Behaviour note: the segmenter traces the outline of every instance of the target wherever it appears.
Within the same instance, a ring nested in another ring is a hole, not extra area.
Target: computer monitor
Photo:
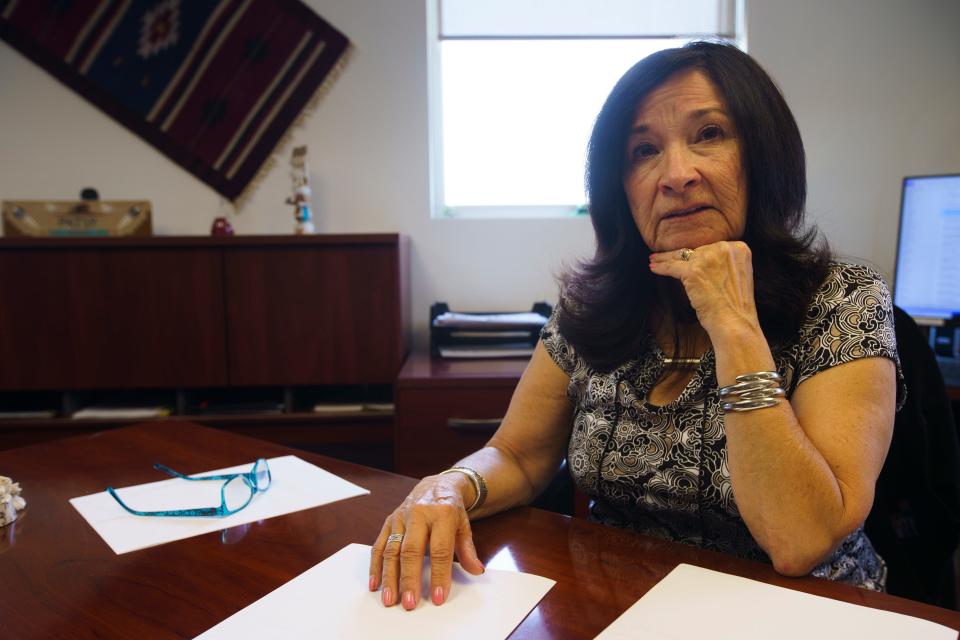
[[[960,174],[905,177],[903,182],[894,288],[894,302],[913,317],[948,319],[960,313]]]

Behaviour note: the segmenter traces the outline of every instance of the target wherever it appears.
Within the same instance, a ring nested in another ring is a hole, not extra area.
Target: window
[[[585,210],[583,175],[586,147],[595,117],[616,80],[638,60],[655,51],[681,45],[697,37],[734,37],[736,1],[730,0],[437,0],[437,14],[431,17],[436,45],[431,47],[431,167],[435,217],[553,217],[581,215]]]

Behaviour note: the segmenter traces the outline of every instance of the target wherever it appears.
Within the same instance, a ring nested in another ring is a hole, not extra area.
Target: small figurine
[[[236,233],[229,219],[229,214],[236,214],[236,210],[233,203],[221,197],[219,206],[218,215],[214,218],[209,235],[216,237],[227,237],[232,236]]]
[[[294,205],[295,233],[299,235],[306,234],[311,234],[315,232],[310,205],[310,199],[312,195],[312,191],[309,185],[309,176],[306,161],[307,149],[305,145],[293,149],[291,157],[291,176],[293,187],[293,196],[286,199],[286,203]]]
[[[231,224],[226,217],[221,216],[214,219],[211,229],[211,236],[234,236],[234,230]]]

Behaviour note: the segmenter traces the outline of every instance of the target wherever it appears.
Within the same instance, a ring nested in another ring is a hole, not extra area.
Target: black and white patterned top
[[[576,404],[568,453],[568,466],[578,487],[591,498],[591,516],[598,521],[655,536],[769,562],[769,558],[753,539],[738,512],[729,475],[723,413],[720,408],[713,351],[708,351],[680,396],[668,405],[656,406],[647,402],[647,394],[661,377],[663,353],[652,337],[638,355],[606,374],[590,369],[558,331],[556,310],[540,334],[547,352],[570,378],[567,395]],[[812,301],[796,343],[773,350],[778,370],[787,380],[788,399],[799,383],[823,370],[842,363],[869,357],[889,357],[897,366],[897,410],[906,396],[897,354],[890,295],[881,277],[870,269],[859,265],[834,264]],[[812,571],[813,575],[882,591],[887,569],[860,527],[841,544],[832,557]]]

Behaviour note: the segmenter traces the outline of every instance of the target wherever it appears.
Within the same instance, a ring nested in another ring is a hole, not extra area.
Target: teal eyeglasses
[[[120,505],[125,511],[138,516],[178,517],[225,517],[240,511],[250,504],[255,494],[267,491],[270,487],[272,478],[267,461],[260,457],[249,472],[197,477],[187,476],[158,463],[153,465],[155,469],[162,471],[174,477],[190,481],[202,481],[221,480],[225,481],[220,491],[222,503],[216,507],[154,511],[141,511],[133,509],[123,502],[112,487],[105,489]]]

